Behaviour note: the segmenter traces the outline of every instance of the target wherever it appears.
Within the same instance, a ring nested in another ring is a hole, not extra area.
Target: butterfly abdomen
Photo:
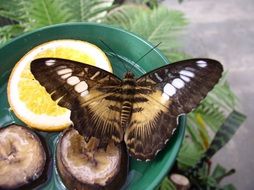
[[[132,113],[133,101],[132,101],[135,94],[135,90],[136,82],[133,75],[130,73],[129,75],[128,72],[125,76],[125,77],[123,80],[121,92],[122,94],[123,100],[121,114],[121,123],[122,127],[127,127],[130,121],[131,115]]]

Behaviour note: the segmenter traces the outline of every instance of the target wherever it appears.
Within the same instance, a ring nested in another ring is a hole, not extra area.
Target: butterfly
[[[87,141],[92,137],[97,137],[102,145],[106,145],[112,138],[115,143],[125,142],[129,155],[137,159],[146,161],[154,159],[158,152],[163,149],[177,127],[178,116],[189,112],[193,110],[214,86],[220,78],[223,70],[222,66],[218,61],[204,58],[185,60],[166,65],[147,73],[136,79],[132,72],[127,72],[122,79],[109,72],[93,66],[69,60],[54,58],[40,58],[31,62],[31,71],[35,78],[41,85],[45,87],[53,100],[57,101],[58,105],[62,106],[71,110],[71,119],[75,128]]]

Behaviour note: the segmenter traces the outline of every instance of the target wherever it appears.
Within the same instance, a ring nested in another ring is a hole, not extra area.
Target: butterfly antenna
[[[135,65],[147,55],[161,44],[161,42],[158,43],[158,44],[154,46],[142,56],[136,61],[135,61],[130,70],[130,72],[131,72]]]
[[[118,55],[119,54],[114,53],[116,52],[102,40],[100,38],[100,40],[103,44],[105,46],[111,51],[112,51],[119,61],[123,63],[125,70],[128,71],[127,66],[126,68],[126,63],[124,62],[123,61]]]

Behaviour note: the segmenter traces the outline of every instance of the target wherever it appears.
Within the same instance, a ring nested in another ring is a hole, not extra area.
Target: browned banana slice
[[[83,137],[74,129],[67,129],[62,135],[58,143],[57,148],[57,168],[63,182],[68,189],[87,190],[101,189],[116,190],[121,188],[125,181],[127,175],[128,165],[128,157],[124,148],[123,145],[116,146],[114,143],[110,143],[105,150],[101,148],[96,148],[98,144],[98,140],[95,138],[91,138],[87,144]]]
[[[7,127],[0,128],[0,189],[18,189],[26,187],[31,184],[39,178],[44,171],[44,167],[46,163],[46,154],[41,142],[38,136],[34,134],[31,130],[21,126],[15,125],[11,125]]]

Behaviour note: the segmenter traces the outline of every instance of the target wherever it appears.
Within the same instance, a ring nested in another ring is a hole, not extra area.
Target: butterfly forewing
[[[119,120],[120,116],[119,110],[121,109],[121,102],[117,102],[106,99],[109,97],[114,96],[114,93],[118,91],[121,86],[121,80],[112,74],[96,67],[74,61],[54,58],[44,58],[35,60],[31,64],[31,70],[35,78],[39,81],[41,85],[45,87],[48,93],[51,95],[52,99],[57,101],[59,105],[67,108],[71,110],[71,119],[76,129],[88,140],[92,136],[100,138],[101,142],[105,142],[112,138],[119,143],[122,139],[123,133]],[[111,109],[113,107],[116,109]]]
[[[214,86],[218,81],[221,76],[223,70],[222,66],[218,61],[210,59],[190,59],[182,61],[173,63],[160,68],[150,72],[143,76],[137,79],[137,86],[148,86],[146,87],[160,92],[162,97],[163,97],[163,101],[167,100],[172,101],[169,108],[171,114],[177,116],[180,114],[187,113],[197,106],[200,102]]]
[[[181,114],[187,113],[197,106],[218,81],[221,75],[223,69],[220,63],[214,60],[208,59],[191,59],[167,65],[148,73],[137,80],[136,84],[137,88],[135,96],[140,96],[147,100],[142,103],[134,103],[132,116],[129,127],[126,130],[124,139],[131,155],[142,160],[153,159],[157,152],[163,148],[171,136],[177,125],[177,117]]]

